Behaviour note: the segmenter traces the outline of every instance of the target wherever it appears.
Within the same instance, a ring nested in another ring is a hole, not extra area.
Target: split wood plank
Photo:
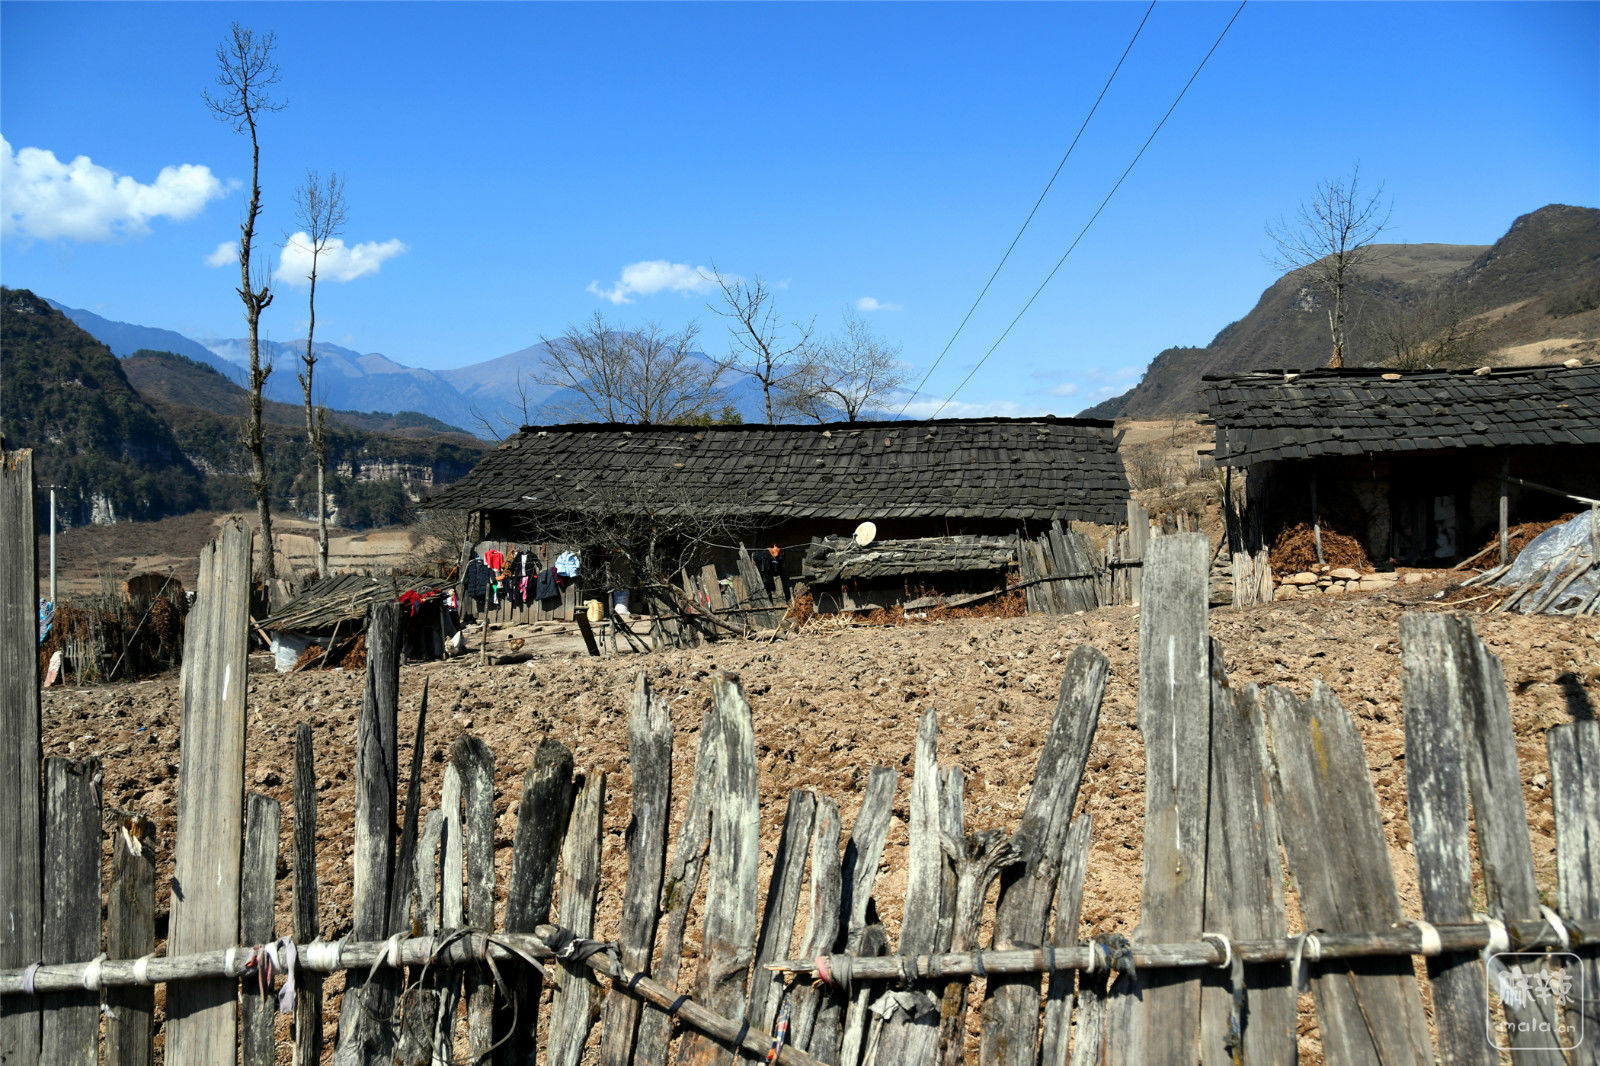
[[[396,1061],[399,1066],[427,1066],[433,1061],[441,985],[445,976],[437,970],[428,969],[425,979],[409,985],[403,995]],[[432,936],[438,933],[438,892],[439,850],[443,829],[443,817],[440,811],[432,810],[424,817],[417,839],[406,926],[422,936]]]
[[[1279,826],[1307,928],[1344,932],[1384,929],[1403,919],[1360,733],[1331,690],[1318,681],[1304,704],[1278,685],[1264,691],[1264,703],[1271,736],[1271,779]],[[1312,965],[1312,987],[1325,1054],[1329,1061],[1352,1064],[1426,1064],[1433,1059],[1411,958],[1401,957],[1341,961],[1327,960]]]
[[[1208,616],[1208,540],[1202,534],[1175,534],[1154,539],[1145,547],[1140,621],[1139,726],[1146,753],[1146,808],[1139,939],[1150,941],[1191,940],[1203,931],[1209,795],[1210,706]],[[1190,1065],[1199,1058],[1201,984],[1199,976],[1178,971],[1154,971],[1142,975],[1143,992],[1131,1017],[1127,1037],[1107,1047],[1116,1062]]]
[[[112,844],[113,873],[108,902],[106,951],[109,959],[137,959],[155,951],[154,844],[154,825],[141,815],[121,811]],[[106,991],[106,1061],[109,1066],[149,1066],[153,1061],[153,1029],[154,987],[137,986],[128,988],[113,988]]]
[[[648,971],[651,963],[665,871],[667,831],[671,800],[673,732],[670,705],[651,690],[645,671],[639,671],[629,712],[629,762],[632,780],[631,817],[626,836],[628,872],[618,936],[621,964],[632,972]],[[601,1058],[607,1066],[629,1066],[639,1024],[641,1006],[633,996],[609,995],[605,998]]]
[[[1053,935],[1050,942],[1056,945],[1078,944],[1083,889],[1093,828],[1093,816],[1087,811],[1071,822],[1063,850]],[[1073,995],[1075,974],[1071,971],[1061,971],[1049,976],[1039,1063],[1043,1066],[1067,1066],[1073,1019]],[[1093,1040],[1080,1012],[1078,1026],[1079,1037]]]
[[[816,795],[808,790],[796,789],[791,791],[773,865],[756,947],[746,1017],[754,1027],[769,1031],[773,1029],[783,988],[781,975],[765,970],[766,964],[787,956],[793,935],[808,853],[815,824]]]
[[[41,718],[38,667],[38,595],[33,453],[26,449],[0,453],[0,543],[7,547],[0,555],[0,853],[7,857],[0,865],[0,969],[16,969],[40,960],[42,943],[42,791],[40,734]],[[27,1063],[38,1058],[40,1046],[40,1009],[35,997],[12,997],[0,999],[0,1063]]]
[[[838,1066],[855,1066],[862,1061],[862,1048],[868,1041],[867,1032],[869,1024],[876,1025],[879,1021],[868,1007],[880,990],[865,982],[859,982],[851,993],[851,1000],[844,1013],[844,1025],[841,1037]],[[886,932],[880,922],[873,922],[863,930],[857,955],[861,957],[880,957],[889,955],[889,945]]]
[[[494,815],[493,808],[494,756],[484,741],[472,736],[463,736],[453,745],[452,758],[460,774],[463,813],[462,838],[466,885],[464,924],[482,932],[492,932],[494,925]],[[467,1003],[468,1054],[476,1061],[489,1055],[493,1039],[492,1017],[495,989],[491,976],[481,967],[465,976],[464,986]]]
[[[916,734],[913,779],[910,799],[906,889],[901,934],[896,955],[913,957],[946,951],[949,943],[941,941],[941,925],[956,901],[945,897],[945,868],[948,860],[943,846],[940,775],[937,760],[937,716],[932,707],[923,714]],[[904,990],[882,990],[872,1009],[884,1019],[876,1055],[885,1063],[926,1063],[936,1060],[939,1035],[939,1001],[925,983],[917,983]]]
[[[596,898],[599,885],[606,775],[602,772],[584,782],[575,799],[562,850],[557,923],[581,939],[593,937]],[[579,1066],[592,1020],[591,1006],[596,988],[583,962],[558,961],[561,975],[553,996],[546,1061],[552,1066]]]
[[[1489,915],[1505,921],[1539,917],[1540,902],[1520,770],[1502,665],[1476,637],[1470,620],[1464,615],[1431,614],[1402,619],[1402,643],[1408,634],[1431,649],[1431,671],[1447,679],[1445,710],[1461,720],[1463,737],[1473,738],[1463,751],[1478,840],[1478,851]],[[1506,1004],[1509,1040],[1520,1066],[1559,1066],[1565,1059],[1543,1034],[1553,1032],[1558,1020],[1549,1000],[1534,996],[1526,1005]]]
[[[1275,811],[1271,803],[1266,766],[1265,723],[1256,686],[1235,690],[1228,684],[1221,645],[1210,640],[1211,738],[1210,790],[1205,883],[1204,929],[1237,940],[1286,937],[1287,925]],[[1255,964],[1241,967],[1244,985],[1242,1000],[1235,998],[1230,970],[1208,969],[1202,979],[1201,1022],[1201,1062],[1211,1064],[1292,1062],[1296,1055],[1297,994],[1291,989],[1288,968],[1281,964]]]
[[[713,711],[702,726],[716,733],[715,784],[710,797],[710,838],[707,866],[708,874],[702,950],[697,974],[695,998],[709,1011],[734,1019],[743,1015],[746,1004],[745,984],[753,958],[756,934],[756,908],[759,849],[759,813],[755,746],[751,710],[737,679],[724,673],[713,681]],[[710,1066],[733,1062],[733,1053],[699,1032],[684,1037],[681,1061],[687,1066]]]
[[[294,932],[298,944],[309,944],[320,936],[320,926],[316,856],[316,806],[317,798],[312,729],[309,722],[302,721],[296,729],[294,770],[293,891]],[[323,1012],[322,975],[305,971],[297,979],[294,1015],[294,1066],[319,1066],[321,1061]]]
[[[238,935],[243,822],[247,671],[252,534],[239,517],[226,519],[218,538],[201,550],[196,602],[187,620],[181,679],[180,760],[177,821],[167,953],[186,954],[235,945]],[[237,1052],[236,981],[220,979],[180,983],[167,991],[164,1060],[170,1066],[208,1066],[233,1059]]]
[[[101,843],[101,766],[97,759],[80,761],[52,758],[45,760],[44,889],[42,960],[47,963],[84,961],[99,955],[99,934]],[[40,1066],[95,1066],[98,1058],[99,1011],[97,994],[89,990],[53,994],[43,1001]]]
[[[260,792],[247,795],[244,848],[241,873],[240,936],[242,943],[250,945],[271,944],[276,938],[274,928],[274,905],[281,810],[279,802]],[[270,988],[263,994],[259,985],[244,980],[241,990],[241,1060],[245,1066],[273,1066],[276,1060],[274,1032],[276,1017],[276,998]]]
[[[1406,737],[1407,811],[1412,833],[1424,919],[1435,924],[1470,921],[1473,913],[1471,863],[1469,851],[1468,788],[1464,731],[1471,712],[1462,706],[1456,673],[1461,667],[1459,635],[1444,616],[1409,612],[1400,622],[1404,672],[1403,715]],[[1485,1037],[1486,991],[1482,966],[1474,952],[1430,956],[1426,962],[1434,1005],[1434,1027],[1441,1056],[1450,1063],[1492,1063],[1499,1057]]]
[[[719,731],[712,727],[716,707],[702,718],[690,796],[675,844],[673,856],[661,897],[661,907],[666,924],[662,936],[658,980],[664,986],[677,992],[688,915],[705,865],[709,843],[710,810],[717,779],[717,763],[720,757]],[[671,1015],[661,1011],[645,1011],[640,1020],[635,1055],[637,1066],[661,1066],[666,1062],[672,1027]]]
[[[43,944],[43,813],[38,738],[38,553],[34,522],[34,452],[25,450],[0,452],[0,543],[7,547],[0,555],[0,854],[7,858],[0,866],[0,969],[11,970],[38,962]],[[0,1001],[0,1063],[27,1063],[38,1059],[38,1002],[31,996],[9,996]]]
[[[1600,784],[1600,722],[1592,718],[1550,728],[1547,737],[1557,844],[1557,911],[1566,916],[1587,917],[1600,915]],[[1569,966],[1566,973],[1575,988],[1583,988],[1586,999],[1567,1002],[1564,1017],[1569,1025],[1581,1026],[1585,1039],[1574,1059],[1582,1066],[1600,1065],[1600,959],[1592,956],[1581,963],[1581,981],[1577,966]]]
[[[394,823],[398,800],[398,683],[401,607],[391,599],[369,605],[365,635],[366,675],[357,727],[352,910],[352,937],[363,940],[381,940],[387,936],[395,855]],[[350,981],[342,998],[335,1063],[340,1066],[391,1058],[394,1050],[393,1030],[379,1020],[391,1014],[401,984],[399,975],[385,967],[368,980]]]
[[[566,746],[548,738],[541,741],[523,781],[505,909],[504,931],[512,933],[530,933],[549,920],[559,862],[572,813],[575,792],[573,755]],[[496,1062],[508,1066],[532,1063],[536,1055],[542,976],[535,968],[513,962],[502,966],[502,974],[509,976],[513,999],[497,1004],[495,1022]]]
[[[842,891],[840,845],[841,826],[837,805],[829,798],[818,796],[812,845],[810,893],[807,928],[802,939],[802,953],[814,957],[831,953],[838,947],[842,928],[840,907]],[[790,1034],[794,1045],[829,1062],[836,1056],[842,1009],[842,997],[832,990],[814,983],[802,983],[794,992]]]
[[[1002,870],[992,947],[1001,951],[1023,943],[1036,944],[1045,940],[1049,912],[1060,875],[1061,859],[1098,718],[1110,661],[1091,646],[1081,645],[1072,652],[1066,663],[1055,711],[1038,760],[1031,790],[1020,825],[1010,842],[1020,861]],[[1039,1034],[1039,975],[999,977],[989,980],[982,1013],[984,1023],[979,1060],[987,1066],[1019,1066],[1037,1061]]]

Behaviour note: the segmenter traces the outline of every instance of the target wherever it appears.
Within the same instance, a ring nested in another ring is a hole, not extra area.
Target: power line
[[[1138,152],[1044,280],[1000,336],[957,387],[949,395],[931,417],[936,418],[970,380],[1005,339],[1053,278],[1113,197],[1183,98],[1242,12],[1248,0],[1242,0],[1233,15]]]
[[[896,417],[900,417],[926,384],[966,325],[1003,267],[1069,158],[1121,68],[1156,5],[1156,0],[1152,0],[1133,35],[1058,165],[1004,254],[954,333],[917,387],[908,397]]]

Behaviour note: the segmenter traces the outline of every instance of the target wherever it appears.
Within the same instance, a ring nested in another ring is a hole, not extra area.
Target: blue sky
[[[287,109],[262,119],[263,237],[275,245],[294,231],[290,195],[309,167],[347,177],[347,251],[318,293],[318,338],[438,369],[506,355],[604,309],[619,325],[701,323],[706,349],[723,351],[725,328],[690,284],[701,267],[773,283],[782,314],[832,331],[855,305],[921,377],[945,345],[1043,187],[1145,11],[1145,3],[926,4],[46,3],[0,2],[0,131],[5,143],[0,280],[115,319],[170,328],[200,338],[245,334],[235,266],[207,266],[219,244],[235,239],[249,178],[248,140],[212,119],[200,102],[230,20],[276,33]],[[1035,305],[943,413],[1072,413],[1130,385],[1161,348],[1207,342],[1273,281],[1262,227],[1353,166],[1394,197],[1388,241],[1490,244],[1517,216],[1549,203],[1600,204],[1600,4],[1272,3],[1250,2],[1142,160]],[[1235,4],[1160,2],[1088,130],[999,278],[911,411],[926,415],[965,379],[1093,213],[1233,14]],[[305,290],[282,283],[262,327],[276,341],[304,335]]]

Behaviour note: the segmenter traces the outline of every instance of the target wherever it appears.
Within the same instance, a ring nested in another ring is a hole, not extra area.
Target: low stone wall
[[[1281,600],[1306,596],[1358,591],[1365,592],[1384,590],[1403,582],[1410,584],[1421,580],[1421,574],[1400,575],[1393,572],[1364,573],[1352,568],[1321,566],[1312,570],[1283,576],[1276,581],[1274,599]]]

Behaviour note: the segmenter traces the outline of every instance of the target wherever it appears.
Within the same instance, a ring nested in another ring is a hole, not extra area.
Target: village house
[[[1355,537],[1376,565],[1446,565],[1477,553],[1508,522],[1554,518],[1600,498],[1600,363],[1468,371],[1340,369],[1207,375],[1203,386],[1209,419],[1215,428],[1214,462],[1246,475],[1247,508],[1268,541],[1280,530],[1302,522]]]
[[[710,426],[583,424],[527,427],[482,459],[469,474],[430,499],[424,506],[464,510],[479,516],[481,539],[530,544],[603,543],[606,526],[621,528],[634,540],[657,535],[690,543],[676,560],[692,571],[706,562],[733,573],[741,543],[777,577],[790,584],[803,577],[808,548],[853,538],[876,543],[877,565],[854,571],[836,553],[812,551],[813,567],[823,567],[832,581],[871,576],[899,583],[923,576],[953,588],[950,575],[974,568],[992,577],[1012,561],[1008,538],[1046,534],[1055,523],[1116,522],[1127,502],[1128,485],[1109,421],[1044,417],[838,423]]]

